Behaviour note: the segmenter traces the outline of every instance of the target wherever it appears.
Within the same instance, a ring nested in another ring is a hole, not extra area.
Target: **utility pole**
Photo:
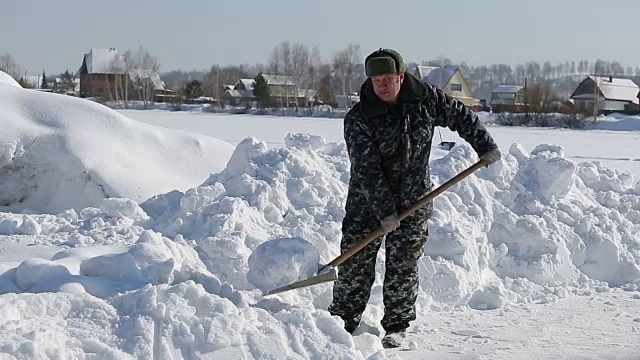
[[[597,60],[595,66],[594,64],[595,71],[595,75],[593,78],[593,121],[595,124],[598,120],[598,64]]]
[[[527,77],[525,77],[524,82],[524,99],[525,121],[529,122],[528,121],[529,116],[528,109],[527,86]]]
[[[219,109],[222,110],[222,107],[220,95],[220,86],[219,77],[220,79],[219,72],[219,65],[216,65],[216,96]]]

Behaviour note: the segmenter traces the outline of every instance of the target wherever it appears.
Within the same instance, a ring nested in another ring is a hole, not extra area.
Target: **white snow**
[[[222,170],[234,147],[218,139],[151,126],[130,119],[99,104],[72,97],[23,89],[3,82],[0,86],[0,122],[2,129],[0,136],[0,211],[47,213],[57,213],[71,208],[78,210],[88,206],[96,206],[104,197],[123,197],[139,203],[156,194],[173,190],[185,190],[207,178],[210,173]]]
[[[344,331],[342,321],[327,312],[332,286],[331,282],[266,297],[261,290],[307,276],[339,255],[340,228],[349,177],[349,163],[341,133],[341,120],[123,111],[163,122],[180,118],[188,129],[192,116],[212,119],[209,124],[199,123],[199,129],[235,145],[235,149],[214,138],[171,131],[140,123],[91,102],[0,84],[2,140],[5,157],[0,170],[0,197],[7,198],[26,181],[35,186],[22,192],[28,205],[17,210],[17,202],[4,207],[0,215],[0,352],[11,358],[80,358],[327,359],[630,358],[640,352],[640,186],[631,175],[600,163],[575,159],[593,149],[581,146],[582,137],[611,132],[533,130],[526,141],[512,141],[521,130],[491,126],[505,155],[500,164],[482,169],[437,198],[424,257],[420,261],[420,290],[417,305],[418,318],[409,329],[406,347],[399,350],[383,350],[381,344],[383,250],[379,255],[376,280],[363,321],[353,337]],[[478,160],[472,149],[458,139],[450,153],[433,147],[432,180],[438,186]],[[49,185],[63,177],[74,179],[89,165],[104,188],[118,189],[118,193],[87,196],[86,186],[71,182],[63,192]],[[631,144],[636,132],[615,132]],[[31,145],[53,137],[57,139],[38,150]],[[597,154],[607,158],[615,149],[600,147]],[[54,165],[48,166],[32,158],[41,156]],[[49,190],[31,198],[47,184]]]
[[[301,238],[298,237],[294,238],[285,238],[268,240],[259,245],[251,254],[248,259],[248,263],[249,269],[247,273],[247,279],[249,283],[264,292],[305,279],[316,275],[321,267],[319,261],[320,256],[316,249],[308,242]]]

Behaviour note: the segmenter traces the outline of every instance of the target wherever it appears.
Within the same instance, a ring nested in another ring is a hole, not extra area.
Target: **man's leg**
[[[378,238],[340,265],[338,271],[338,279],[334,282],[333,291],[333,301],[327,310],[333,315],[340,316],[345,322],[345,329],[349,332],[353,332],[358,326],[370,296],[371,287],[375,279],[375,268],[377,253],[381,244],[381,238]],[[348,212],[343,222],[343,235],[341,243],[341,253],[345,252],[351,247],[376,229],[379,225],[375,221],[352,217]]]
[[[427,222],[428,218],[423,210],[405,219],[397,230],[387,235],[385,243],[386,254],[385,265],[385,276],[383,290],[383,300],[385,307],[385,315],[380,323],[387,333],[393,333],[405,331],[409,326],[409,322],[416,319],[415,308],[419,283],[417,262],[423,252],[423,247],[428,237]]]

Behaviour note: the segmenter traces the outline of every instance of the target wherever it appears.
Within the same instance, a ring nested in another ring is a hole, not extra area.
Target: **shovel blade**
[[[310,286],[326,282],[337,280],[337,274],[336,269],[332,267],[327,271],[315,276],[284,286],[269,291],[264,295],[271,295],[291,290]]]
[[[455,142],[444,142],[444,141],[440,143],[439,146],[441,148],[448,151],[452,149],[456,144]]]

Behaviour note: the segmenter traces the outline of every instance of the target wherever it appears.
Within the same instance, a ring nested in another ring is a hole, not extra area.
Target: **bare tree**
[[[249,69],[249,66],[244,65],[234,66],[221,66],[217,64],[212,66],[209,72],[203,82],[203,93],[207,96],[211,96],[217,99],[221,98],[223,91],[222,87],[225,85],[230,85],[235,83],[239,79],[253,79],[257,73],[254,74],[254,70]]]
[[[153,101],[153,96],[156,85],[160,80],[158,73],[160,66],[158,59],[150,54],[147,50],[140,46],[138,49],[126,58],[127,69],[131,79],[132,85],[138,92],[139,97],[143,102],[145,109],[148,103]]]
[[[107,66],[107,74],[105,74],[110,100],[118,102],[123,101],[125,106],[128,107],[128,100],[127,81],[125,80],[127,76],[125,56],[118,54],[111,59]],[[114,79],[113,94],[112,94],[109,77],[109,74],[114,74]]]
[[[292,46],[291,53],[291,70],[290,75],[294,85],[294,93],[296,112],[298,109],[299,89],[305,88],[308,89],[310,54],[309,49],[304,45],[296,43]]]
[[[293,79],[296,66],[294,64],[292,47],[289,41],[283,41],[280,45],[276,45],[272,51],[269,61],[270,72],[276,75],[281,75],[285,76],[285,79],[289,78]],[[285,99],[285,105],[288,109],[289,101],[289,94],[287,90],[289,86],[285,83],[283,87],[284,94],[281,94],[276,95],[281,99],[283,95]],[[295,44],[296,50],[299,52],[298,44]],[[293,95],[298,99],[297,98],[297,94]],[[297,89],[297,84],[295,89]]]
[[[19,80],[22,71],[19,65],[15,61],[13,57],[9,54],[5,54],[0,57],[0,70],[6,73],[17,81]]]
[[[307,91],[305,91],[305,101],[307,101],[307,107],[311,107],[308,100],[310,97],[309,90],[314,90],[316,97],[319,89],[320,77],[320,70],[322,63],[319,50],[317,46],[313,48],[313,49],[309,57],[306,87]]]
[[[358,76],[356,69],[356,65],[361,62],[360,48],[360,44],[351,43],[346,48],[335,53],[333,59],[334,71],[341,85],[342,94],[346,96],[349,104],[351,101],[351,95],[353,91],[354,84],[357,80]]]

